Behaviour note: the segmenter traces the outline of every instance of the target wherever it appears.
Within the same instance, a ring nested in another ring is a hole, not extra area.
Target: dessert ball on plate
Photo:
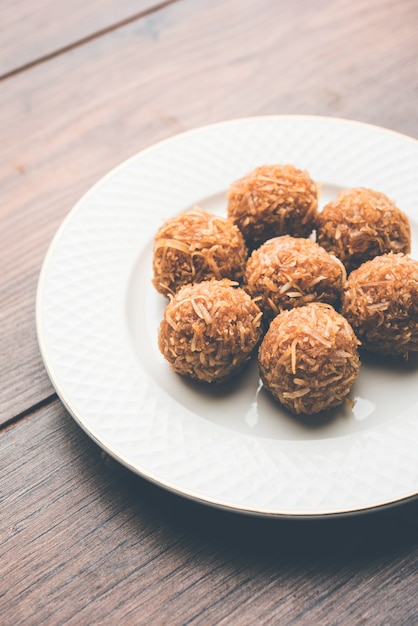
[[[154,242],[153,265],[153,284],[158,291],[165,295],[173,294],[183,285],[190,283],[212,278],[228,278],[232,280],[240,280],[243,275],[248,254],[243,237],[237,226],[228,219],[212,214],[197,207],[191,210],[185,211],[165,221],[157,232]]]
[[[418,351],[418,262],[406,255],[389,253],[375,258],[363,264],[349,275],[343,297],[342,312],[353,327],[364,348],[372,352],[383,354],[408,356],[409,351]]]
[[[320,301],[339,306],[346,277],[346,272],[343,263],[312,240],[292,237],[286,235],[269,240],[252,253],[247,263],[245,274],[245,280],[246,288],[253,298],[258,298],[258,303],[264,314],[264,319],[268,321],[283,310],[304,305],[313,301]]]
[[[228,192],[228,215],[239,228],[243,234],[249,248],[254,249],[267,240],[274,237],[287,234],[299,237],[308,237],[314,228],[318,204],[318,195],[317,186],[306,171],[298,169],[292,165],[264,165],[257,168],[232,184]]]
[[[329,305],[321,303],[312,303],[307,305],[283,312],[274,318],[261,344],[259,351],[259,364],[261,376],[264,385],[278,401],[295,414],[312,414],[340,405],[348,395],[358,375],[360,364],[358,352],[358,341],[351,327],[345,318]]]
[[[390,252],[401,253],[409,253],[411,244],[410,224],[407,217],[387,196],[380,192],[364,188],[353,188],[341,191],[334,200],[327,204],[318,215],[317,222],[317,242],[327,250],[340,258],[349,272],[356,268],[362,263],[375,257]]]
[[[249,359],[260,338],[262,313],[257,305],[245,291],[226,279],[220,280],[210,280],[183,286],[171,300],[165,310],[164,318],[159,327],[159,348],[176,373],[201,381],[210,382],[222,382],[238,372]]]

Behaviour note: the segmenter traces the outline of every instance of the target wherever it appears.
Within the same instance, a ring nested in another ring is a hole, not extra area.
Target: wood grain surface
[[[322,624],[413,624],[417,604],[411,593],[418,581],[418,555],[416,529],[417,502],[375,515],[319,521],[262,520],[212,509],[182,499],[148,483],[106,458],[74,423],[57,401],[7,430],[3,436],[0,463],[0,491],[2,498],[0,577],[4,581],[0,609],[0,623],[85,624],[255,624],[299,623]],[[35,608],[36,621],[29,621]]]
[[[0,624],[203,624],[418,624],[418,510],[416,501],[372,514],[333,520],[263,520],[215,510],[180,498],[144,481],[105,457],[72,420],[58,400],[42,364],[35,332],[35,294],[42,261],[55,231],[80,196],[107,171],[137,151],[177,132],[220,120],[253,115],[297,113],[337,116],[380,125],[418,138],[418,3],[414,0],[315,0],[172,0],[168,2],[145,0],[75,0],[71,3],[55,3],[50,0],[8,0],[0,5],[0,437]]]
[[[0,61],[0,78],[5,78],[65,52],[73,47],[79,46],[96,37],[107,33],[125,24],[139,19],[149,12],[168,5],[171,0],[124,0],[120,2],[113,0],[74,0],[70,3],[47,0],[37,0],[35,5],[31,0],[6,0],[0,4],[0,37],[2,42]]]

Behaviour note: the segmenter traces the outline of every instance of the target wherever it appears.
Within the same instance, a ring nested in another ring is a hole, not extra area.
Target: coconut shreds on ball
[[[227,279],[220,280],[210,280],[183,286],[171,300],[167,306],[159,330],[159,348],[176,373],[204,382],[222,382],[238,372],[249,359],[261,336],[261,320],[262,314],[258,306],[245,291]]]
[[[173,294],[183,285],[190,283],[212,278],[220,279],[225,278],[238,281],[242,278],[248,253],[243,237],[237,226],[227,219],[195,207],[166,220],[157,232],[154,242],[153,265],[153,284],[158,291],[165,295]]]
[[[306,171],[298,169],[292,165],[262,165],[235,182],[230,187],[228,193],[228,215],[239,228],[243,234],[249,248],[254,249],[267,240],[277,236],[287,234],[299,237],[309,237],[315,225],[318,203],[318,193],[317,186]]]
[[[358,375],[360,364],[358,352],[358,340],[346,319],[331,306],[323,303],[312,303],[304,306],[283,312],[274,318],[261,344],[259,351],[259,366],[263,384],[278,401],[295,414],[313,414],[340,405],[348,395]]]
[[[410,351],[418,351],[418,262],[406,255],[389,253],[377,257],[363,264],[349,275],[343,297],[342,311],[354,329],[364,348],[372,352],[391,355],[403,355],[406,359]]]
[[[327,250],[340,258],[349,272],[365,262],[379,255],[391,252],[398,253],[409,253],[411,244],[410,224],[406,215],[383,193],[365,188],[344,189],[318,213],[317,222],[317,242]]]
[[[346,272],[343,263],[312,240],[287,236],[281,236],[267,241],[251,254],[246,266],[245,277],[245,287],[253,298],[259,298],[258,304],[263,312],[265,321],[270,319],[282,311],[316,301],[326,302],[336,307],[340,305],[343,287],[346,279]]]

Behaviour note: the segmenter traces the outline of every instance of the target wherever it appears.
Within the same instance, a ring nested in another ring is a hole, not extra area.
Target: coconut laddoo
[[[260,346],[258,355],[261,378],[264,385],[277,400],[294,414],[312,414],[340,405],[348,395],[357,377],[360,366],[358,351],[358,341],[351,327],[345,318],[329,305],[321,303],[313,303],[283,312],[274,318]]]
[[[406,215],[383,193],[365,188],[354,188],[343,190],[317,214],[317,242],[327,250],[341,259],[349,272],[356,268],[364,262],[380,255],[391,252],[398,253],[409,253],[411,244],[410,224]]]
[[[262,314],[258,306],[244,290],[228,280],[210,280],[183,286],[171,300],[166,307],[163,320],[160,325],[158,343],[161,352],[176,373],[201,381],[209,382],[222,382],[234,375],[243,367],[250,357],[261,336],[261,320]]]
[[[243,237],[237,226],[227,219],[210,213],[199,208],[195,207],[166,220],[158,230],[154,240],[153,263],[153,283],[156,289],[164,295],[174,294],[180,287],[186,284],[212,278],[220,279],[225,278],[238,281],[242,278],[248,253]]]
[[[366,349],[375,353],[391,355],[401,355],[407,358],[409,351],[418,351],[418,262],[406,255],[389,253],[367,261],[349,275],[343,295],[342,311]]]
[[[340,305],[343,287],[346,279],[346,271],[341,261],[332,255],[312,240],[301,238],[297,238],[285,235],[270,240],[261,245],[257,250],[253,251],[247,263],[245,273],[245,287],[252,297],[257,299],[258,304],[263,312],[265,321],[269,320],[282,311],[307,304],[314,301],[323,301],[336,307]]]
[[[242,232],[249,248],[254,249],[267,240],[277,236],[288,234],[297,237],[309,237],[315,225],[318,205],[318,193],[317,186],[308,173],[289,165],[261,165],[231,185],[227,193],[228,203],[227,210],[229,216]]]

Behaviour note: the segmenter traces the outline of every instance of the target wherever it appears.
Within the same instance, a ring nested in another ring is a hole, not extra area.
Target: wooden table
[[[186,129],[221,120],[252,115],[302,113],[343,117],[377,124],[418,138],[418,3],[414,0],[178,0],[74,0],[65,3],[48,0],[7,0],[0,5],[0,326],[0,421],[1,425],[0,484],[0,623],[4,626],[23,624],[418,624],[418,509],[416,501],[368,515],[322,520],[260,519],[217,510],[185,500],[143,480],[107,457],[78,427],[60,403],[42,364],[35,334],[34,303],[39,270],[52,236],[77,199],[101,176],[125,158],[156,141]]]

